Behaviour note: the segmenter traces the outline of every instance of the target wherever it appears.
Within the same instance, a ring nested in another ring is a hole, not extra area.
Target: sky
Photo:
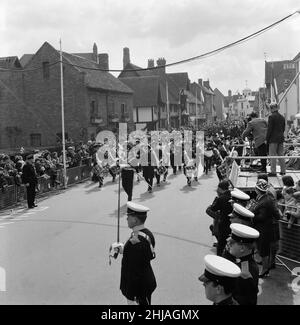
[[[109,69],[123,69],[123,47],[129,47],[131,62],[141,67],[147,67],[148,59],[165,58],[168,64],[196,56],[223,46],[251,34],[300,9],[300,0],[141,0],[0,0],[0,57],[28,54],[34,54],[46,41],[59,50],[59,42],[61,38],[63,51],[71,53],[92,52],[93,44],[97,44],[99,53],[109,53]],[[246,86],[253,90],[264,86],[264,61],[291,60],[300,52],[300,14],[296,14],[260,36],[207,58],[167,68],[167,72],[188,72],[191,82],[196,82],[200,79],[209,80],[212,89],[217,88],[226,96],[231,89],[233,94],[241,92]]]

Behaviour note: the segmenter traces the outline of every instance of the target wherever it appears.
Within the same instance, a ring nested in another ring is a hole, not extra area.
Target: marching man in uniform
[[[235,264],[228,260],[219,256],[211,255],[206,255],[204,258],[205,265],[205,269],[204,273],[199,278],[205,288],[205,292],[207,299],[213,302],[213,305],[239,305],[233,298],[233,291],[235,287],[237,279],[240,276],[241,272],[240,268]]]
[[[151,266],[151,260],[155,258],[154,245],[155,247],[155,240],[151,231],[144,226],[149,208],[133,202],[127,202],[127,217],[128,227],[133,231],[129,239],[124,246],[120,242],[118,247],[114,246],[117,252],[123,254],[121,270],[121,278],[120,289],[122,293],[127,299],[129,305],[151,305],[151,296],[157,285],[154,273]]]
[[[241,305],[256,305],[257,303],[258,286],[259,272],[258,266],[253,257],[254,248],[254,244],[256,240],[259,236],[259,232],[255,229],[251,227],[240,224],[234,223],[230,225],[231,231],[231,238],[229,244],[229,251],[232,256],[235,256],[237,266],[241,268],[241,275],[238,277],[233,295],[234,299]]]

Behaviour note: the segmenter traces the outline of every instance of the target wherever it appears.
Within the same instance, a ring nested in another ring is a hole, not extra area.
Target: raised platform
[[[240,171],[239,167],[236,165],[237,166],[233,166],[231,173],[230,178],[234,186],[245,192],[250,191],[254,191],[257,180],[259,173],[254,172]],[[281,189],[283,186],[282,180],[282,176],[279,173],[279,169],[276,177],[268,177],[268,179],[269,183],[273,185],[275,189]],[[295,185],[300,179],[300,170],[287,170],[285,175],[290,175],[294,179]],[[267,171],[270,172],[270,170]]]

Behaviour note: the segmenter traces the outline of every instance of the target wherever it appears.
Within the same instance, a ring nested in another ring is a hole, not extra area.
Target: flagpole
[[[66,165],[66,159],[65,140],[65,133],[64,114],[64,102],[63,75],[63,70],[62,51],[62,43],[60,38],[60,69],[61,97],[61,108],[62,128],[62,140],[63,160],[63,178],[64,188],[67,188]]]
[[[196,130],[198,130],[198,115],[197,100],[197,86],[196,88]]]
[[[167,108],[167,120],[168,132],[170,128],[170,118],[169,114],[170,116],[169,107],[169,103],[168,88],[168,83],[166,79],[166,92]]]

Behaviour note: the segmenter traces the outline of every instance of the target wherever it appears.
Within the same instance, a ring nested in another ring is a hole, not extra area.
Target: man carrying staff
[[[123,254],[121,270],[121,276],[120,289],[122,293],[127,299],[128,305],[151,305],[151,296],[157,285],[154,273],[151,266],[151,260],[155,258],[155,254],[154,250],[155,244],[155,240],[151,231],[144,226],[149,208],[133,202],[127,202],[127,217],[128,227],[133,230],[131,236],[124,245],[119,242],[119,246],[115,246],[114,249],[119,253]]]

